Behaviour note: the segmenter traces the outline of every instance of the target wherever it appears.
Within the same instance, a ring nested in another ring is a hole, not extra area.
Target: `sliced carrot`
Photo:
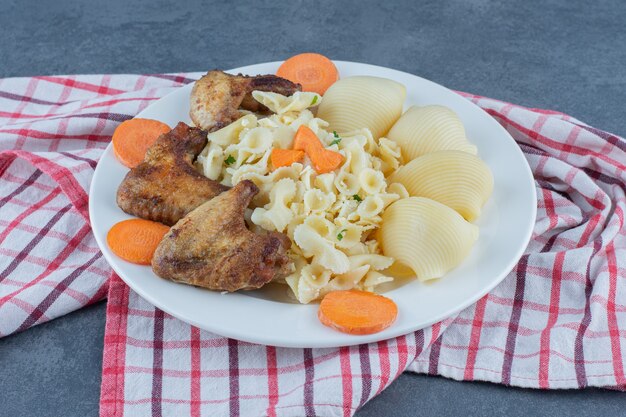
[[[156,249],[165,234],[169,231],[169,227],[159,223],[147,220],[139,219],[129,219],[115,224],[109,231],[107,235],[107,242],[110,248],[116,255],[125,260],[136,264],[149,265]]]
[[[304,157],[304,151],[300,150],[282,149],[273,149],[270,156],[272,165],[275,169],[281,167],[285,166],[289,166],[296,162],[301,162]]]
[[[379,332],[392,325],[397,316],[397,306],[392,300],[383,296],[369,292],[356,290],[331,291],[321,301],[318,313],[319,320],[325,325],[345,333],[356,335],[370,334]]]
[[[311,161],[314,168],[317,173],[322,174],[331,172],[335,170],[341,166],[344,160],[343,155],[337,152],[332,151],[327,149],[323,149],[323,150],[316,154],[310,156]]]
[[[293,142],[293,150],[300,150],[304,151],[308,154],[315,151],[319,149],[323,149],[322,144],[316,134],[309,127],[305,125],[301,125],[296,132]]]
[[[143,161],[145,154],[148,149],[157,139],[161,135],[170,131],[170,127],[166,124],[156,120],[136,118],[122,122],[116,129],[112,137],[113,149],[116,156],[125,166],[132,168],[138,165]]]
[[[303,91],[315,92],[321,95],[335,82],[339,79],[339,73],[336,67],[330,59],[322,55],[315,53],[303,53],[292,57],[283,62],[276,73],[280,77],[285,78],[295,83],[301,83]]]
[[[331,172],[340,167],[344,160],[343,154],[324,148],[316,134],[308,127],[304,125],[301,125],[294,136],[294,150],[303,150],[308,156],[316,172],[320,174]]]

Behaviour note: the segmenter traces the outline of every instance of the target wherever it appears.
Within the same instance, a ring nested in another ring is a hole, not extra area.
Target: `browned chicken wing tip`
[[[233,75],[217,70],[212,70],[195,82],[190,99],[190,117],[195,125],[209,132],[219,129],[237,120],[241,115],[239,108],[255,112],[268,110],[253,98],[251,93],[255,90],[273,92],[289,96],[302,89],[300,85],[275,75],[266,75],[248,76],[240,74]]]
[[[162,278],[215,290],[230,291],[259,288],[287,271],[290,261],[287,255],[291,242],[287,236],[281,233],[273,232],[258,234],[249,230],[245,224],[244,211],[259,190],[250,180],[243,180],[232,188],[200,206],[178,222],[163,239],[156,250],[152,263],[153,271]]]
[[[195,170],[192,163],[207,143],[206,133],[197,128],[192,128],[181,122],[171,131],[161,136],[147,152],[143,162],[128,173],[118,189],[117,196],[117,203],[122,210],[138,217],[163,223],[171,226],[188,213],[206,201],[229,188],[207,178]]]

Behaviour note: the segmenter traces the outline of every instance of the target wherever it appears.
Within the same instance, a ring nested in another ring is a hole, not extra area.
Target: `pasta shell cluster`
[[[413,107],[404,113],[386,135],[400,146],[403,159],[408,162],[390,175],[388,180],[392,185],[401,184],[410,197],[404,198],[393,204],[384,212],[382,225],[379,234],[383,252],[397,260],[389,274],[405,275],[408,267],[422,281],[438,278],[456,266],[466,257],[478,236],[478,228],[470,223],[479,217],[483,206],[492,192],[494,183],[492,174],[488,167],[477,155],[476,147],[467,140],[462,122],[454,112],[446,107],[434,106]]]

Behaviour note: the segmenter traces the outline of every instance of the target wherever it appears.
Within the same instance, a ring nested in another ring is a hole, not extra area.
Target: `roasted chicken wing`
[[[251,200],[259,191],[255,184],[248,180],[240,182],[232,188],[195,209],[170,229],[157,248],[152,261],[153,271],[162,278],[215,290],[230,291],[259,288],[288,270],[290,263],[286,253],[291,244],[289,238],[282,233],[272,232],[264,234],[258,234],[251,231],[245,226],[244,213]]]
[[[190,108],[190,116],[195,125],[210,132],[221,128],[237,120],[241,115],[239,109],[241,108],[255,112],[264,111],[268,109],[256,101],[251,94],[254,90],[274,92],[289,96],[296,92],[301,90],[301,86],[290,81],[273,75],[246,76],[242,75],[231,75],[218,70],[214,70],[209,72],[197,81],[195,83],[191,93]]]
[[[128,173],[118,189],[117,196],[117,203],[122,210],[138,217],[163,223],[171,226],[188,213],[208,200],[229,188],[205,177],[194,169],[192,163],[196,156],[203,149],[207,142],[206,133],[197,128],[192,128],[181,122],[171,131],[161,136],[147,152],[143,162]]]

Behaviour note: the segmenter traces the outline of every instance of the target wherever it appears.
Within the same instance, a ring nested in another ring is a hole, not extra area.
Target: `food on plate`
[[[240,182],[231,189],[208,201],[191,212],[170,229],[157,248],[152,261],[153,270],[158,276],[175,281],[215,290],[235,291],[242,289],[253,289],[261,287],[275,278],[289,271],[290,263],[286,253],[292,243],[285,234],[274,232],[254,233],[247,228],[244,218],[244,213],[253,197],[260,190],[250,181],[245,180]]]
[[[112,137],[112,144],[114,153],[118,160],[128,167],[132,168],[140,164],[143,160],[147,150],[161,135],[171,131],[170,127],[166,124],[159,121],[150,119],[134,118],[123,122],[117,127]]]
[[[355,288],[369,290],[393,279],[379,272],[391,265],[393,259],[383,256],[372,233],[380,226],[382,213],[387,206],[407,193],[402,184],[396,184],[390,192],[384,173],[399,165],[400,150],[393,141],[374,138],[368,129],[360,129],[342,134],[328,130],[328,123],[313,114],[310,109],[323,99],[315,93],[299,92],[289,97],[267,92],[254,91],[252,96],[267,107],[273,114],[264,118],[250,113],[222,129],[209,134],[206,148],[201,152],[196,163],[198,169],[210,178],[230,187],[245,179],[255,183],[260,191],[252,201],[251,228],[285,233],[293,243],[288,252],[294,270],[275,281],[288,284],[295,298],[303,304],[319,298],[330,291]],[[304,161],[276,168],[271,162],[271,155],[278,149],[292,150],[300,147],[305,153]],[[315,161],[316,156],[327,152],[342,159],[340,164],[330,164],[328,158]]]
[[[397,316],[397,306],[391,299],[371,292],[351,290],[329,292],[322,300],[318,312],[318,318],[325,325],[345,333],[356,335],[364,335],[379,332],[392,325]]]
[[[477,155],[476,147],[468,141],[463,124],[453,111],[443,106],[414,106],[402,114],[407,89],[400,83],[379,77],[355,76],[338,81],[338,73],[330,60],[318,54],[303,54],[287,60],[275,75],[244,76],[210,71],[194,84],[190,99],[190,115],[197,128],[182,123],[160,136],[146,152],[140,150],[150,142],[142,137],[133,146],[146,158],[130,171],[118,189],[118,205],[127,213],[173,226],[168,232],[166,226],[148,221],[149,227],[116,225],[109,233],[111,250],[132,262],[150,262],[155,273],[162,278],[214,290],[229,291],[258,288],[270,282],[285,284],[301,304],[320,299],[319,319],[326,325],[349,334],[368,334],[384,330],[396,320],[397,306],[389,299],[372,293],[381,285],[407,273],[423,282],[442,276],[466,258],[478,236],[478,227],[469,222],[476,220],[493,189],[493,178],[486,164]],[[140,249],[128,249],[123,235],[137,229],[138,237],[130,243],[147,241]],[[154,135],[160,128],[148,121],[135,123]]]
[[[476,147],[467,140],[463,124],[455,112],[446,107],[437,105],[428,106],[413,106],[406,111],[388,132],[387,137],[397,142],[402,150],[403,157],[408,161],[428,153],[440,150],[459,150],[476,155],[477,151]]]
[[[242,116],[240,108],[254,112],[265,110],[261,103],[253,99],[251,91],[259,91],[274,92],[289,96],[301,89],[300,85],[274,75],[260,75],[254,76],[232,75],[216,70],[209,72],[197,81],[195,83],[191,93],[190,108],[190,117],[195,125],[209,132],[219,129],[235,121]]]
[[[169,227],[159,223],[147,220],[139,219],[129,219],[115,224],[109,231],[107,235],[107,243],[111,250],[119,257],[129,262],[145,265],[150,265],[155,250],[165,234],[169,231]]]
[[[330,59],[320,54],[314,53],[302,53],[294,56],[284,61],[278,69],[276,75],[302,85],[302,90],[308,92],[314,92],[323,95],[328,88],[339,79],[339,73],[335,65]]]
[[[352,76],[340,80],[335,83],[327,90],[319,107],[317,116],[329,123],[330,129],[336,131],[340,134],[364,128],[369,129],[374,139],[383,137],[401,115],[404,101],[406,96],[406,88],[401,84],[395,81],[383,78],[368,76]]]
[[[343,154],[325,148],[320,141],[315,133],[308,126],[301,125],[296,132],[294,137],[293,146],[295,150],[303,150],[309,158],[312,166],[318,174],[328,173],[337,170],[344,160]]]
[[[410,197],[398,201],[390,205],[382,215],[382,222],[379,232],[380,243],[384,254],[393,258],[398,262],[412,269],[420,281],[425,281],[441,277],[450,270],[458,265],[469,253],[475,241],[478,237],[478,227],[468,222],[457,212],[445,205],[430,199],[421,197]]]
[[[274,169],[286,166],[290,166],[294,163],[303,161],[305,153],[301,150],[279,149],[273,149],[270,158],[272,165]]]
[[[481,209],[493,191],[493,177],[487,165],[478,157],[463,151],[446,150],[426,154],[411,161],[397,170],[389,177],[389,181],[402,184],[411,196],[424,197],[437,201],[455,210],[471,223],[480,216]]]
[[[168,133],[161,135],[153,145],[148,149],[143,162],[130,171],[119,186],[117,194],[117,203],[122,210],[129,214],[145,219],[163,223],[170,226],[174,224],[188,213],[206,201],[229,188],[210,179],[195,170],[192,163],[207,142],[206,133],[199,129],[190,127],[181,122]]]

